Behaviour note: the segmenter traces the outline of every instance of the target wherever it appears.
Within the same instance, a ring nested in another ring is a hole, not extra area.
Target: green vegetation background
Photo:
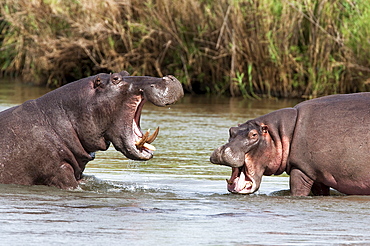
[[[2,76],[21,76],[24,81],[57,86],[97,73],[126,70],[135,75],[161,76],[172,73],[181,81],[188,92],[250,97],[269,96],[310,98],[329,94],[368,91],[370,82],[370,0],[299,0],[112,0],[0,0],[0,70]]]

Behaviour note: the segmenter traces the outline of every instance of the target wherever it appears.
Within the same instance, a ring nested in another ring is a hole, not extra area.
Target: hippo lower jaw
[[[259,182],[256,181],[252,176],[248,174],[247,170],[248,163],[252,163],[247,154],[235,154],[229,146],[225,145],[215,150],[210,157],[210,161],[215,164],[230,166],[232,169],[231,179],[226,179],[227,183],[227,187],[228,191],[232,193],[245,194],[249,194],[253,193],[258,190],[259,186]]]
[[[230,180],[226,179],[227,183],[227,187],[228,191],[232,193],[243,194],[249,194],[254,193],[257,189],[256,181],[251,177],[247,174],[245,165],[241,166],[243,167],[233,167],[232,170],[232,174]]]
[[[131,108],[131,114],[123,116],[120,122],[127,122],[128,125],[122,129],[122,127],[114,128],[106,135],[106,139],[112,141],[114,147],[128,158],[134,160],[148,160],[152,158],[155,147],[151,144],[156,138],[159,132],[159,128],[152,134],[154,135],[149,136],[149,130],[144,135],[141,129],[140,124],[141,113],[144,105],[147,101],[145,98],[141,97],[136,100],[136,101],[129,104]]]

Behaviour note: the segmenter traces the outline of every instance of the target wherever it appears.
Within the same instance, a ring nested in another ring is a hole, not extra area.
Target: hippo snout
[[[173,75],[168,75],[146,86],[144,90],[144,94],[147,100],[148,100],[157,106],[164,106],[169,105],[174,103],[184,96],[184,92],[181,84]]]
[[[184,96],[184,93],[183,88],[179,80],[177,80],[174,76],[170,75],[168,75],[163,78],[164,79],[166,83],[168,88],[172,88],[172,92],[166,97],[168,101],[167,104],[172,104]]]
[[[224,165],[232,167],[239,167],[243,166],[244,162],[244,154],[235,152],[230,146],[226,145],[225,145],[215,149],[210,158],[211,163],[215,164]]]

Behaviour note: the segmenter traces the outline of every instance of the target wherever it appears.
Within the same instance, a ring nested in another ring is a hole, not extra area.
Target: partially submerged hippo
[[[370,93],[355,93],[357,94],[334,95],[306,101],[299,104],[292,108],[281,109],[249,121],[236,127],[230,128],[230,135],[229,142],[215,150],[211,156],[210,161],[216,164],[226,165],[232,167],[231,179],[227,180],[229,192],[248,194],[256,192],[259,188],[263,175],[278,175],[285,172],[290,175],[290,184],[291,194],[295,196],[304,196],[309,195],[311,190],[314,195],[329,195],[329,188],[331,187],[346,194],[370,195]]]
[[[123,71],[119,73],[107,74],[103,73],[76,81],[46,94],[37,99],[28,101],[18,106],[0,112],[0,183],[30,185],[45,185],[54,186],[65,189],[76,188],[87,163],[95,158],[94,152],[107,149],[112,141],[115,148],[129,158],[136,160],[147,160],[151,158],[155,149],[152,144],[158,133],[158,128],[151,137],[148,132],[143,134],[140,128],[140,117],[144,102],[149,101],[158,106],[164,106],[174,103],[183,96],[183,90],[179,81],[174,76],[167,76],[160,78],[141,76],[130,76],[127,72]]]

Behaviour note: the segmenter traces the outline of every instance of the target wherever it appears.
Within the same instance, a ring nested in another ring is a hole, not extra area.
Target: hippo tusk
[[[139,148],[143,147],[143,146],[146,142],[148,138],[150,131],[150,129],[148,129],[148,130],[139,141],[136,142],[136,146]]]
[[[159,131],[159,127],[157,127],[155,131],[151,136],[147,138],[146,143],[152,144],[151,143],[157,138]]]
[[[141,148],[144,147],[146,149],[153,151],[157,150],[156,149],[151,143],[155,140],[158,135],[159,131],[159,127],[157,127],[157,128],[153,134],[149,137],[150,131],[150,129],[144,134],[142,138],[135,143],[135,144],[137,148]]]
[[[245,187],[244,185],[243,189],[248,189],[252,187],[253,186],[253,182],[251,181],[247,181],[249,182],[246,182]]]

